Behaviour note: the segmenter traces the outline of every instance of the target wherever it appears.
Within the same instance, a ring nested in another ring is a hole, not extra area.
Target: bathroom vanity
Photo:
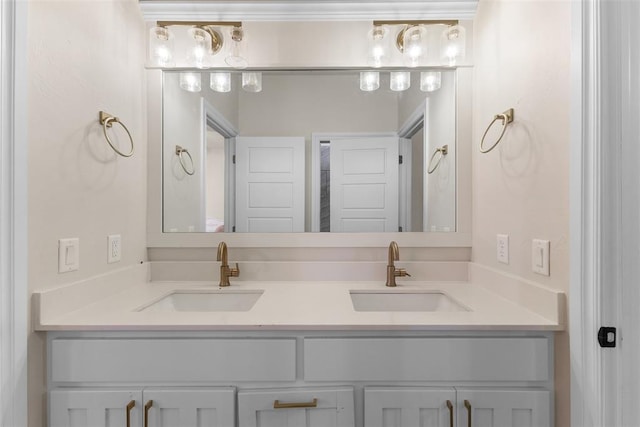
[[[37,295],[36,302],[39,314],[38,329],[47,332],[50,426],[120,426],[125,419],[129,426],[361,426],[553,426],[553,331],[562,329],[562,317],[545,317],[562,306],[562,294],[512,283],[530,304],[506,299],[494,286],[457,279],[478,268],[462,263],[403,263],[412,274],[449,269],[451,281],[398,281],[397,288],[386,288],[383,281],[371,280],[384,270],[384,263],[364,263],[359,273],[353,265],[349,270],[367,280],[313,281],[232,280],[230,287],[220,289],[214,281],[177,281],[169,276],[188,270],[191,276],[214,274],[218,263],[149,263],[118,273],[120,277],[101,278]],[[248,271],[261,270],[267,280],[284,266],[246,265]],[[536,312],[531,304],[541,305],[544,301],[557,304],[550,312]],[[316,269],[334,271],[343,267],[320,262]],[[470,275],[482,282],[484,273],[476,272]]]

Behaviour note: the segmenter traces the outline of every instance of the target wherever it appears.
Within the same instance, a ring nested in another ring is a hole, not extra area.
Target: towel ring
[[[185,173],[189,175],[194,175],[195,171],[195,166],[192,157],[188,151],[188,150],[183,148],[180,146],[176,145],[175,154],[178,156],[180,164]],[[190,171],[185,164],[183,153],[187,155],[190,161],[191,165]]]
[[[436,149],[432,155],[429,162],[428,169],[428,174],[432,174],[438,167],[440,163],[444,156],[448,154],[448,145],[443,145],[443,146]],[[433,164],[436,157],[436,156],[440,152],[440,156],[436,159],[438,160]]]
[[[483,135],[480,145],[480,153],[487,153],[491,151],[496,147],[503,137],[506,130],[508,124],[513,122],[514,116],[514,110],[515,109],[511,108],[500,114],[495,115],[494,118],[487,128]],[[486,149],[484,147],[484,141],[487,134],[489,130],[497,120],[502,120],[502,131],[499,137],[493,145]]]
[[[103,125],[103,129],[104,135],[110,147],[119,155],[123,157],[131,157],[134,152],[134,141],[131,134],[128,129],[120,120],[120,119],[103,111],[99,111],[99,122]],[[112,142],[107,133],[107,128],[111,128],[113,125],[113,123],[119,123],[124,129],[128,135],[131,143],[131,148],[129,153],[124,153],[114,146]]]

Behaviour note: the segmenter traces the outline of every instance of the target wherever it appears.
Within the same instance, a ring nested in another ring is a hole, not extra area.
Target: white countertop
[[[552,331],[565,329],[560,321],[543,316],[478,284],[465,282],[398,281],[398,288],[387,288],[379,281],[233,281],[232,286],[220,289],[215,282],[141,281],[103,295],[94,291],[92,301],[71,310],[52,310],[46,307],[74,296],[67,291],[54,297],[44,298],[40,295],[36,298],[37,330],[119,331],[128,330],[353,330],[524,330]],[[469,311],[405,312],[371,312],[355,311],[350,296],[350,290],[406,292],[421,290],[440,291],[470,310]],[[249,311],[221,312],[190,312],[139,310],[143,307],[177,290],[199,290],[225,292],[260,290],[264,293]],[[90,292],[85,290],[85,300]]]

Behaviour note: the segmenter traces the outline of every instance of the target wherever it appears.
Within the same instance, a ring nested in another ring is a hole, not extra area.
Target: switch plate
[[[549,256],[550,248],[550,242],[547,240],[533,239],[532,244],[532,268],[533,272],[541,275],[550,276]]]
[[[75,271],[79,269],[79,238],[69,238],[65,239],[59,239],[58,244],[58,272],[61,273]]]
[[[506,264],[510,263],[509,262],[509,239],[508,235],[502,234],[497,234],[497,261]]]
[[[109,235],[108,238],[108,260],[107,258],[108,263],[113,263],[121,261],[121,235]]]

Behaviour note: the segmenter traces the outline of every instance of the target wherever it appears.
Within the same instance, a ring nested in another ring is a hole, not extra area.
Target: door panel
[[[449,388],[435,389],[431,388],[397,387],[365,387],[365,426],[370,427],[451,427],[451,415],[455,402],[455,389]],[[447,405],[447,401],[451,402],[452,410]]]
[[[458,389],[458,426],[467,426],[469,422],[469,409],[465,405],[466,400],[469,404],[471,415],[471,426],[476,427],[547,427],[551,426],[550,401],[550,392],[546,390],[518,390]]]
[[[304,217],[305,165],[305,137],[236,137],[236,232],[304,232]]]
[[[141,427],[142,401],[142,391],[128,390],[52,390],[50,394],[50,427],[126,427],[126,407],[132,400],[136,403],[130,412],[130,427]]]
[[[399,189],[398,166],[398,137],[372,137],[355,137],[331,139],[330,159],[331,165],[330,175],[331,189],[330,197],[331,213],[331,231],[346,232],[377,232],[398,230],[398,193]]]
[[[149,427],[235,427],[235,388],[230,388],[160,390],[144,389],[144,403],[152,401],[152,405],[149,411]]]

